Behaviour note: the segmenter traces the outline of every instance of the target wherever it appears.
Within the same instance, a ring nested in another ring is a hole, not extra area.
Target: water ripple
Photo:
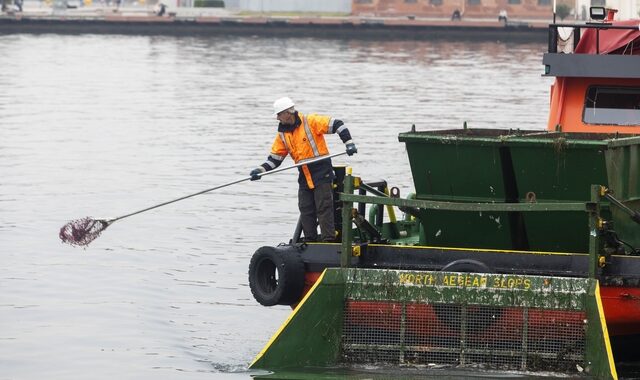
[[[241,178],[266,158],[276,130],[270,104],[284,93],[294,98],[300,110],[328,114],[346,121],[358,146],[359,155],[334,161],[351,166],[364,180],[385,178],[406,196],[413,188],[406,152],[396,137],[414,124],[419,129],[473,127],[544,129],[550,81],[541,77],[543,44],[468,43],[437,41],[373,41],[227,37],[195,38],[190,37],[14,35],[4,40],[0,66],[10,69],[0,76],[0,214],[0,243],[4,269],[0,282],[0,353],[3,375],[8,378],[125,379],[221,378],[249,378],[246,367],[289,313],[288,307],[263,308],[253,300],[247,284],[248,259],[258,247],[289,240],[297,221],[296,172],[286,172],[236,185],[116,222],[85,250],[61,245],[56,234],[63,223],[82,216],[114,217]],[[329,136],[329,148],[335,152],[344,148],[336,136]]]

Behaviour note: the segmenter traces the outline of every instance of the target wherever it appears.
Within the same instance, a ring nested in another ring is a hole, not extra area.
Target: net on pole
[[[69,244],[73,246],[86,246],[94,240],[108,227],[109,223],[105,221],[92,219],[91,217],[86,217],[81,219],[73,220],[61,227],[59,234],[59,236],[63,243]]]

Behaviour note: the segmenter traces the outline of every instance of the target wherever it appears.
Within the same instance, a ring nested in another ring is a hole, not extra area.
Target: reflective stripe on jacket
[[[287,154],[291,155],[295,163],[329,154],[324,135],[335,132],[331,126],[333,121],[330,117],[313,114],[305,115],[298,113],[301,122],[299,126],[291,130],[278,132],[271,149],[271,158],[281,162],[285,158]],[[310,165],[304,165],[299,168],[300,174],[299,181],[300,185],[313,189],[316,183],[332,182],[334,175],[331,160],[327,159]]]

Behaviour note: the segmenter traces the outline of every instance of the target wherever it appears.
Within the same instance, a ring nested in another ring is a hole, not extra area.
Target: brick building
[[[352,0],[352,14],[363,16],[404,16],[450,18],[455,10],[459,11],[463,18],[498,18],[500,11],[506,11],[509,18],[526,19],[552,19],[552,0]]]

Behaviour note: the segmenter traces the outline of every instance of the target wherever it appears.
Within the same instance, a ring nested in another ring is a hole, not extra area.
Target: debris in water
[[[85,217],[85,218],[74,220],[66,224],[60,229],[59,236],[63,243],[66,243],[75,246],[86,246],[94,240],[108,227],[109,223],[105,221],[92,219],[91,217]]]

